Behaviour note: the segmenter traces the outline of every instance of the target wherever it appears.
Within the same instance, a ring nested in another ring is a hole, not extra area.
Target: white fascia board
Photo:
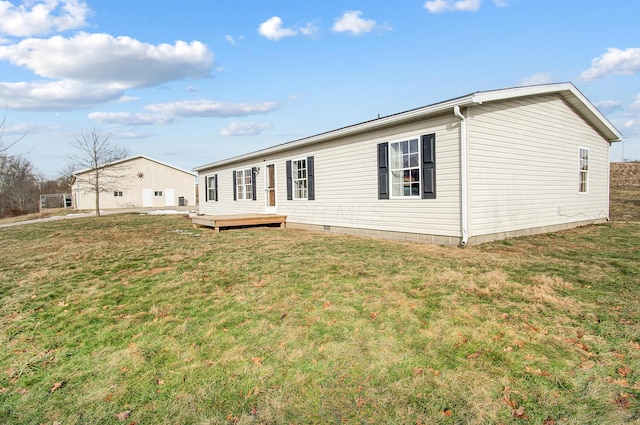
[[[196,177],[197,175],[196,173],[182,169],[166,163],[148,157],[144,155],[137,155],[130,157],[125,158],[103,165],[110,166],[119,164],[137,159],[145,159],[179,171]],[[87,169],[80,170],[73,173],[73,176],[82,174],[93,170],[93,168],[85,168]]]
[[[438,103],[342,128],[295,141],[288,142],[261,150],[230,158],[196,167],[192,170],[198,172],[231,164],[242,161],[246,161],[296,148],[302,147],[385,127],[432,116],[451,110],[452,114],[454,106],[467,107],[483,103],[544,94],[558,93],[562,96],[594,127],[610,142],[619,141],[623,138],[621,134],[572,83],[557,83],[552,84],[516,87],[475,93]]]
[[[471,95],[466,96],[388,116],[357,124],[302,139],[296,140],[231,158],[219,161],[194,168],[193,170],[198,172],[209,169],[224,166],[231,164],[281,152],[288,150],[311,145],[339,138],[345,137],[402,123],[431,116],[451,110],[452,112],[454,106],[468,106],[472,104]]]

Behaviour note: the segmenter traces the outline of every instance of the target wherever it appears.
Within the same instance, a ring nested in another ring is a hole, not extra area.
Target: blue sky
[[[611,160],[640,159],[640,2],[631,0],[360,0],[345,1],[253,0],[216,1],[186,0],[175,2],[156,0],[0,0],[0,106],[6,109],[4,144],[27,134],[10,152],[24,155],[44,174],[54,178],[74,152],[71,144],[82,131],[96,127],[112,134],[112,143],[126,147],[132,155],[141,154],[187,169],[255,150],[474,92],[530,84],[572,81],[625,136],[625,142],[613,145]]]

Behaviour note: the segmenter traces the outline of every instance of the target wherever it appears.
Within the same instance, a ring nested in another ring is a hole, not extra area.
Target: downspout
[[[456,105],[454,108],[454,114],[461,120],[460,125],[460,135],[461,139],[460,144],[461,148],[460,152],[461,158],[460,162],[461,170],[461,227],[462,239],[460,243],[461,246],[466,246],[469,238],[468,231],[468,175],[467,152],[467,124],[465,116],[461,113],[460,106]]]

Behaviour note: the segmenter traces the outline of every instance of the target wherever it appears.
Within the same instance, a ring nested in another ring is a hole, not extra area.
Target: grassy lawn
[[[302,231],[260,228],[214,232],[191,229],[190,221],[180,217],[124,215],[43,223],[0,230],[0,422],[4,424],[254,424],[306,423],[469,424],[503,423],[564,424],[640,423],[640,223],[627,220],[545,235],[514,239],[465,249],[391,242]]]

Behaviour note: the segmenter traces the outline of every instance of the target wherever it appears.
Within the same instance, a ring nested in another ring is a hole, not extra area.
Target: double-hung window
[[[389,144],[389,153],[391,178],[391,197],[420,197],[420,156],[418,138],[409,140],[392,143]]]
[[[293,160],[291,164],[292,168],[293,190],[293,199],[299,199],[306,200],[308,196],[308,184],[307,163],[307,159],[302,159],[298,160]]]
[[[589,159],[589,149],[585,148],[580,148],[579,151],[579,193],[588,193],[588,189]]]
[[[235,184],[237,200],[254,200],[253,191],[253,173],[251,168],[246,169],[238,170],[235,173]]]
[[[436,199],[436,185],[435,134],[427,134],[419,137],[405,139],[405,140],[380,143],[377,147],[378,175],[378,199],[403,198]]]
[[[114,197],[123,197],[123,192],[121,191],[114,191]]]
[[[217,174],[213,175],[206,176],[205,181],[205,191],[206,201],[211,202],[218,201],[218,195],[217,190],[218,192],[217,179]]]
[[[315,200],[315,183],[314,160],[314,156],[308,156],[308,157],[300,159],[286,161],[287,191],[287,200],[306,200],[310,201]]]

